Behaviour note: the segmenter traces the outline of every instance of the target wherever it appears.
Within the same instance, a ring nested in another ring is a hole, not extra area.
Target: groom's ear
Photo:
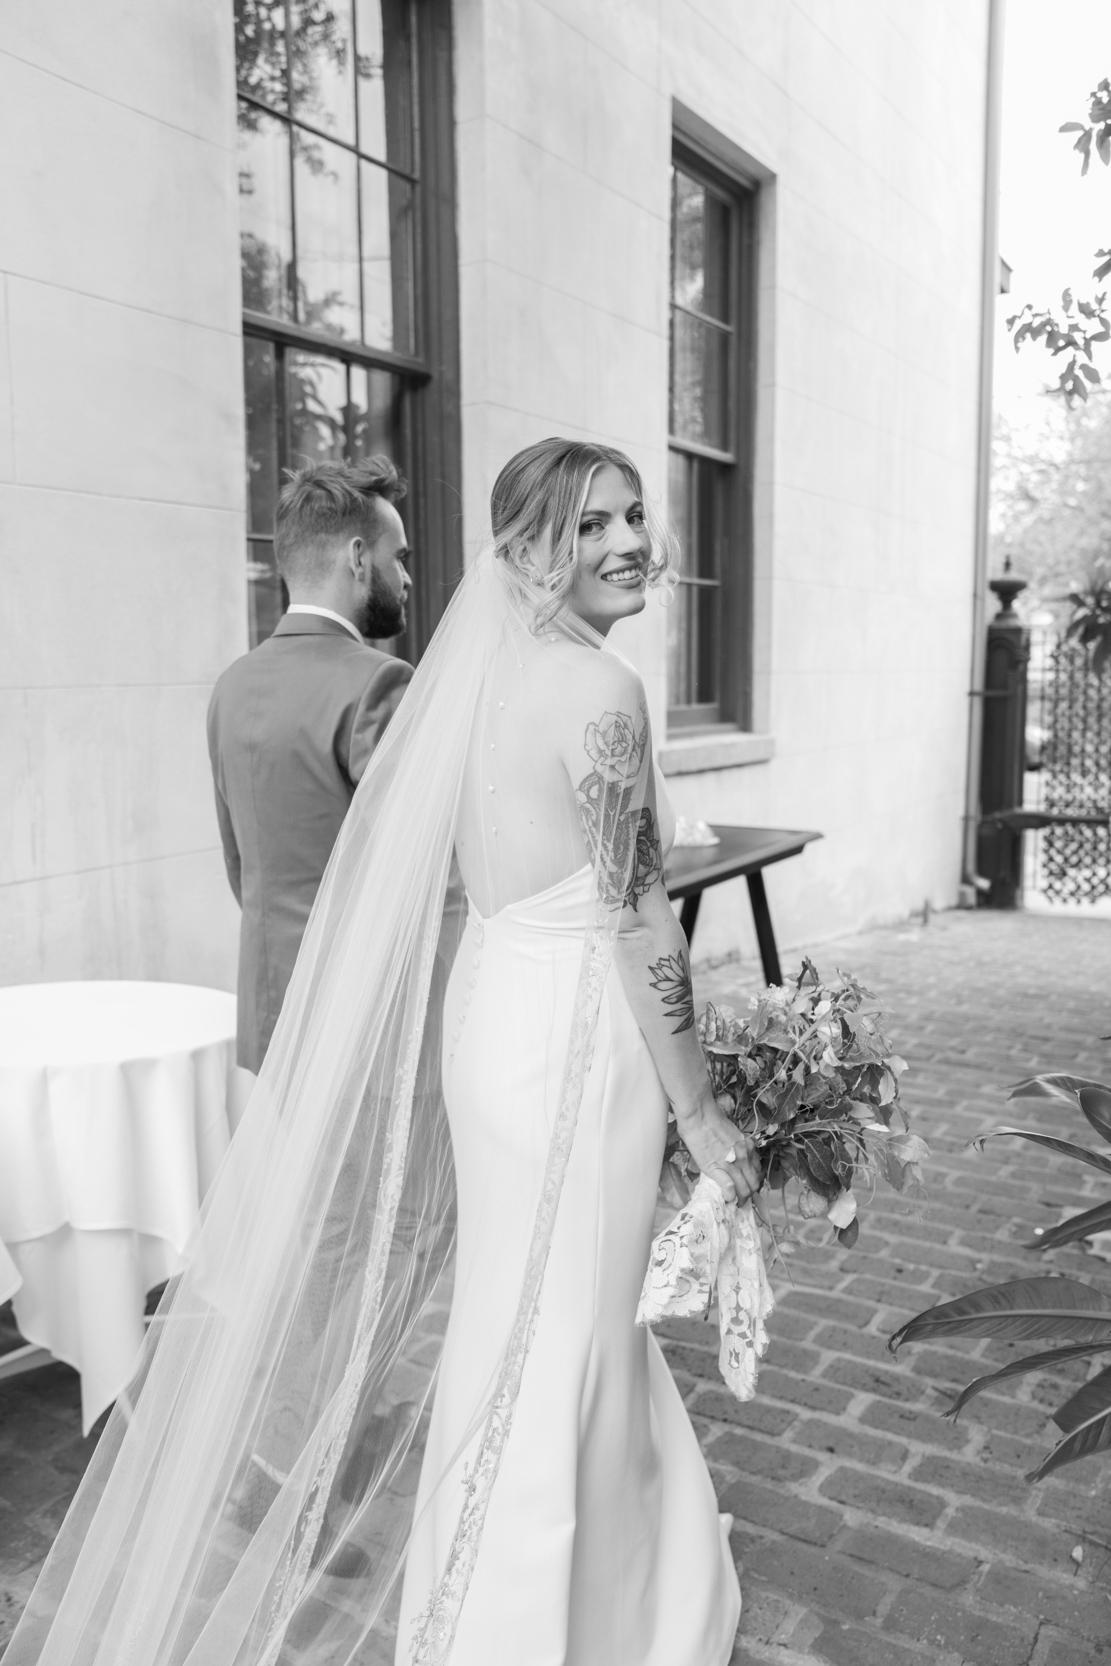
[[[361,536],[355,535],[348,543],[346,551],[346,562],[353,576],[358,580],[365,580],[370,569],[372,557],[368,544]]]

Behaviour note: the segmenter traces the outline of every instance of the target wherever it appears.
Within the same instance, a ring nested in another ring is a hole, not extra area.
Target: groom
[[[359,465],[320,462],[291,473],[277,505],[274,557],[290,594],[290,606],[271,637],[229,667],[218,680],[208,710],[208,742],[227,874],[242,913],[238,982],[238,1063],[257,1073],[265,1056],[322,875],[358,782],[413,673],[409,665],[368,645],[363,638],[391,638],[403,631],[410,581],[406,533],[396,505],[407,488],[393,463],[381,455]]]

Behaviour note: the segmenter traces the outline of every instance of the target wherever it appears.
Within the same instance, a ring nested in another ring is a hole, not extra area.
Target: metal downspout
[[[993,369],[996,302],[999,291],[998,231],[1004,17],[1006,0],[989,0],[984,166],[980,365],[976,489],[976,512],[972,612],[971,691],[982,690],[986,643],[987,579],[989,560],[989,522],[993,412]],[[969,715],[962,871],[963,884],[971,886],[976,872],[976,849],[980,802],[981,734],[982,700],[975,691],[969,696]]]

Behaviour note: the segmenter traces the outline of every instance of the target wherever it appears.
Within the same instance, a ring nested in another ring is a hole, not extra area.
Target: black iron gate
[[[1089,903],[1111,895],[1111,837],[1106,821],[1111,805],[1111,665],[1095,673],[1087,648],[1051,634],[1032,643],[1028,697],[1028,765],[1026,806],[1056,818],[1039,833],[1030,878],[1035,888],[1051,901]]]

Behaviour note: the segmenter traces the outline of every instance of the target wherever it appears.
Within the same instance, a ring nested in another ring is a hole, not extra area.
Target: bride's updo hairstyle
[[[514,455],[500,471],[491,493],[491,519],[495,553],[511,589],[532,619],[533,629],[539,630],[564,608],[574,579],[578,527],[595,471],[610,464],[618,469],[643,505],[650,550],[646,579],[647,586],[673,583],[679,552],[676,538],[646,498],[639,471],[622,451],[596,443],[553,437],[537,442]]]

